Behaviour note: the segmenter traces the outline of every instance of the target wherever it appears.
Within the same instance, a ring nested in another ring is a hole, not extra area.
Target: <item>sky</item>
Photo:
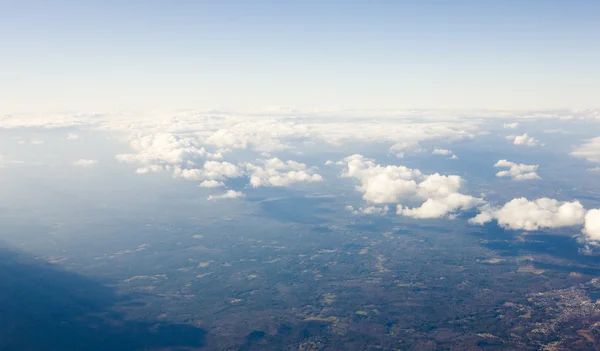
[[[600,94],[600,24],[597,20],[600,9],[598,1],[126,1],[1,1],[0,6],[0,110],[1,114],[56,111],[94,111],[176,109],[190,108],[236,110],[274,106],[365,109],[425,108],[429,109],[476,108],[497,109],[596,108]]]

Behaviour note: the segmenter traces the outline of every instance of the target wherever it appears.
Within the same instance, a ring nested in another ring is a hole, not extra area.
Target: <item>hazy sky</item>
[[[600,1],[311,1],[166,1],[0,1],[0,113],[26,112],[62,109],[79,110],[202,108],[235,109],[275,105],[305,107],[378,108],[520,108],[597,107],[600,94]]]

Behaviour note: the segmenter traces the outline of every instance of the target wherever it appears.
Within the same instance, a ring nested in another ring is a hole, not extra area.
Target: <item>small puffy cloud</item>
[[[221,181],[211,180],[206,180],[202,182],[201,182],[199,186],[201,187],[208,188],[213,188],[222,187],[226,185]]]
[[[535,137],[530,137],[527,133],[523,133],[525,134],[519,136],[511,135],[506,137],[507,140],[512,141],[514,145],[532,146],[536,146],[539,145],[539,141],[534,138]]]
[[[75,140],[79,139],[79,135],[73,133],[69,133],[66,138],[66,140]]]
[[[281,187],[287,187],[294,183],[307,182],[318,182],[324,180],[321,176],[308,167],[303,163],[292,161],[285,162],[277,158],[273,158],[263,161],[263,165],[257,165],[249,163],[246,166],[250,179],[250,184],[254,187],[268,186]]]
[[[452,151],[447,149],[434,149],[432,153],[432,155],[451,155],[452,153]]]
[[[332,165],[335,163],[331,160],[327,160],[327,162],[326,160],[324,164],[327,166]]]
[[[85,159],[80,159],[78,160],[73,162],[73,165],[81,167],[89,167],[97,164],[98,162],[97,160]]]
[[[344,159],[343,163],[347,168],[341,173],[342,177],[353,178],[361,184],[355,188],[363,194],[362,198],[370,204],[397,204],[397,213],[416,218],[436,218],[453,215],[458,211],[472,208],[483,203],[482,199],[458,193],[464,181],[457,175],[424,174],[417,170],[408,168],[404,166],[381,166],[361,155],[352,155]],[[402,206],[406,203],[420,203],[419,207],[413,208]]]
[[[35,145],[40,145],[44,144],[44,141],[39,139],[34,139],[30,141],[30,144]]]
[[[533,165],[519,164],[509,161],[503,159],[499,161],[493,166],[499,168],[508,168],[508,170],[499,171],[496,175],[498,177],[509,177],[514,180],[536,180],[541,178],[536,172],[539,166],[540,165]]]
[[[458,156],[454,154],[455,155],[451,155],[453,156],[449,159],[458,159]]]
[[[504,123],[504,128],[510,129],[514,129],[518,127],[519,123],[515,122],[511,123]]]
[[[207,200],[211,200],[228,199],[233,199],[242,197],[245,195],[241,192],[240,192],[232,190],[228,190],[228,191],[222,194],[218,195],[212,195],[208,196]]]
[[[351,212],[356,215],[360,214],[371,215],[383,215],[387,214],[389,210],[389,206],[371,206],[361,207],[355,210],[353,206],[346,206],[345,209]]]
[[[548,198],[540,198],[530,202],[527,198],[522,197],[513,199],[501,207],[497,208],[488,205],[482,207],[479,214],[475,217],[469,220],[470,223],[481,225],[491,221],[496,220],[501,227],[511,229],[534,230],[545,228],[554,228],[579,225],[583,224],[586,211],[578,201],[568,202],[561,202],[557,200]]]
[[[576,157],[583,158],[591,162],[600,163],[600,136],[595,138],[589,139],[583,144],[579,146],[572,151],[571,155]]]
[[[593,241],[600,241],[600,209],[590,209],[585,216],[583,233],[587,236],[587,238]]]

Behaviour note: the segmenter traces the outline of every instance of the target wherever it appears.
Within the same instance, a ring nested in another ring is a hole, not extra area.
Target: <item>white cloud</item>
[[[66,138],[66,140],[75,140],[79,139],[79,135],[71,133],[69,133]]]
[[[332,165],[335,163],[331,160],[327,160],[327,162],[326,160],[324,164],[327,166]]]
[[[213,188],[222,187],[226,185],[223,182],[214,180],[206,180],[202,182],[201,182],[199,186],[201,187],[208,188]]]
[[[449,159],[458,159],[458,156],[454,154],[455,155],[451,155],[453,156]]]
[[[458,193],[463,183],[461,176],[452,175],[448,176],[437,174],[426,175],[417,170],[401,166],[381,166],[361,155],[353,155],[344,159],[345,169],[341,176],[356,179],[360,184],[357,188],[363,195],[364,200],[373,204],[398,204],[396,213],[417,218],[437,218],[451,215],[460,210],[468,209],[483,203],[482,199]],[[412,208],[402,206],[404,202],[415,203],[420,203],[420,207]]]
[[[519,124],[520,123],[514,122],[512,123],[504,123],[504,128],[513,129],[517,128]]]
[[[39,139],[34,139],[30,141],[30,144],[35,145],[40,145],[44,144],[44,141]]]
[[[586,211],[578,201],[568,202],[560,202],[554,199],[546,198],[541,198],[531,201],[523,197],[513,199],[499,208],[493,207],[488,205],[481,208],[480,213],[475,217],[470,219],[470,223],[482,225],[495,219],[501,227],[512,229],[535,230],[546,228],[554,228],[579,225],[583,224],[584,218]]]
[[[451,155],[452,153],[452,151],[447,149],[434,149],[432,153],[432,155]]]
[[[547,134],[572,134],[568,131],[563,129],[550,129],[542,131]]]
[[[600,172],[600,167],[596,166],[598,167],[590,168],[589,167],[588,171],[595,172]]]
[[[246,196],[241,192],[240,192],[232,190],[228,190],[228,191],[222,194],[218,195],[212,195],[208,196],[207,200],[211,200],[228,199],[233,199],[242,197]]]
[[[587,212],[585,217],[583,233],[592,241],[600,241],[600,209],[592,209]]]
[[[83,167],[89,167],[97,164],[98,162],[97,160],[85,159],[80,159],[78,160],[73,162],[73,165]]]
[[[595,138],[589,139],[583,144],[579,146],[573,151],[572,150],[571,155],[576,157],[583,158],[591,162],[600,163],[600,136]]]
[[[498,177],[510,177],[514,180],[531,180],[542,179],[536,172],[539,166],[540,165],[528,165],[520,163],[520,164],[508,161],[503,159],[498,161],[494,166],[495,167],[510,168],[507,170],[500,171],[495,175]]]
[[[539,144],[539,141],[534,138],[535,137],[530,137],[527,133],[523,133],[525,134],[519,136],[511,135],[506,137],[507,140],[512,141],[514,145],[535,146]]]
[[[246,167],[250,176],[250,184],[254,187],[269,186],[282,187],[286,187],[292,184],[302,182],[318,182],[324,179],[313,170],[308,168],[305,164],[293,161],[284,162],[277,158],[272,158],[264,161],[262,166],[247,163]]]

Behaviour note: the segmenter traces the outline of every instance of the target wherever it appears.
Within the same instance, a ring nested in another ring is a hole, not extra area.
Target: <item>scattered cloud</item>
[[[453,152],[451,150],[445,149],[434,149],[432,153],[432,155],[452,155]]]
[[[594,137],[596,138],[589,139],[583,144],[579,146],[572,151],[570,155],[580,158],[585,158],[588,162],[600,163],[600,137]]]
[[[78,160],[73,162],[73,165],[81,167],[89,167],[97,164],[98,162],[97,160],[85,159],[80,159]]]
[[[383,215],[387,214],[389,210],[389,206],[373,206],[361,207],[357,209],[356,209],[352,206],[346,206],[345,208],[346,210],[351,212],[356,215],[360,214],[371,215]]]
[[[285,162],[277,158],[272,158],[262,162],[262,165],[258,165],[247,163],[246,167],[250,178],[250,183],[252,187],[270,186],[281,187],[286,187],[292,184],[302,182],[320,182],[324,179],[312,169],[308,168],[305,164],[293,161],[289,161]]]
[[[510,129],[514,129],[518,127],[519,125],[519,123],[518,122],[515,122],[511,123],[504,123],[503,127],[506,128]]]
[[[507,136],[506,139],[513,142],[514,145],[535,146],[539,145],[539,141],[534,138],[535,137],[530,137],[527,133],[523,133],[525,134],[519,136],[511,135]]]
[[[228,199],[233,199],[242,197],[246,196],[241,192],[240,192],[232,190],[228,190],[228,191],[222,194],[218,195],[212,195],[208,196],[207,200],[211,200]]]
[[[583,233],[587,236],[587,238],[593,241],[600,241],[600,209],[590,209],[585,216]]]
[[[579,225],[583,224],[586,211],[579,201],[567,202],[561,202],[557,200],[548,198],[541,198],[531,201],[526,198],[522,197],[511,200],[499,208],[488,205],[482,207],[479,214],[475,217],[470,219],[470,223],[481,225],[491,221],[496,220],[501,227],[510,229],[537,230],[545,228],[554,228]]]
[[[483,203],[482,199],[468,195],[460,194],[459,191],[464,182],[460,176],[454,175],[445,176],[437,173],[429,175],[423,174],[418,170],[408,168],[404,166],[382,166],[363,156],[356,154],[346,158],[340,163],[346,166],[341,176],[356,179],[360,184],[356,189],[363,194],[362,199],[372,204],[397,204],[397,213],[416,218],[437,218],[451,215],[458,211],[472,208]],[[404,203],[414,203],[421,205],[413,208],[403,206]]]
[[[539,166],[540,165],[528,165],[520,163],[519,164],[509,161],[503,159],[499,161],[493,166],[499,168],[508,168],[508,170],[499,171],[496,175],[498,177],[509,177],[514,180],[536,180],[541,178],[536,172]]]
[[[202,187],[207,188],[211,188],[224,187],[225,185],[222,181],[212,180],[204,180],[206,181],[202,181],[199,186]]]
[[[66,138],[66,140],[75,140],[79,139],[79,135],[73,133],[69,133]]]
[[[549,129],[542,131],[547,134],[570,134],[572,133],[568,131],[563,129]]]

